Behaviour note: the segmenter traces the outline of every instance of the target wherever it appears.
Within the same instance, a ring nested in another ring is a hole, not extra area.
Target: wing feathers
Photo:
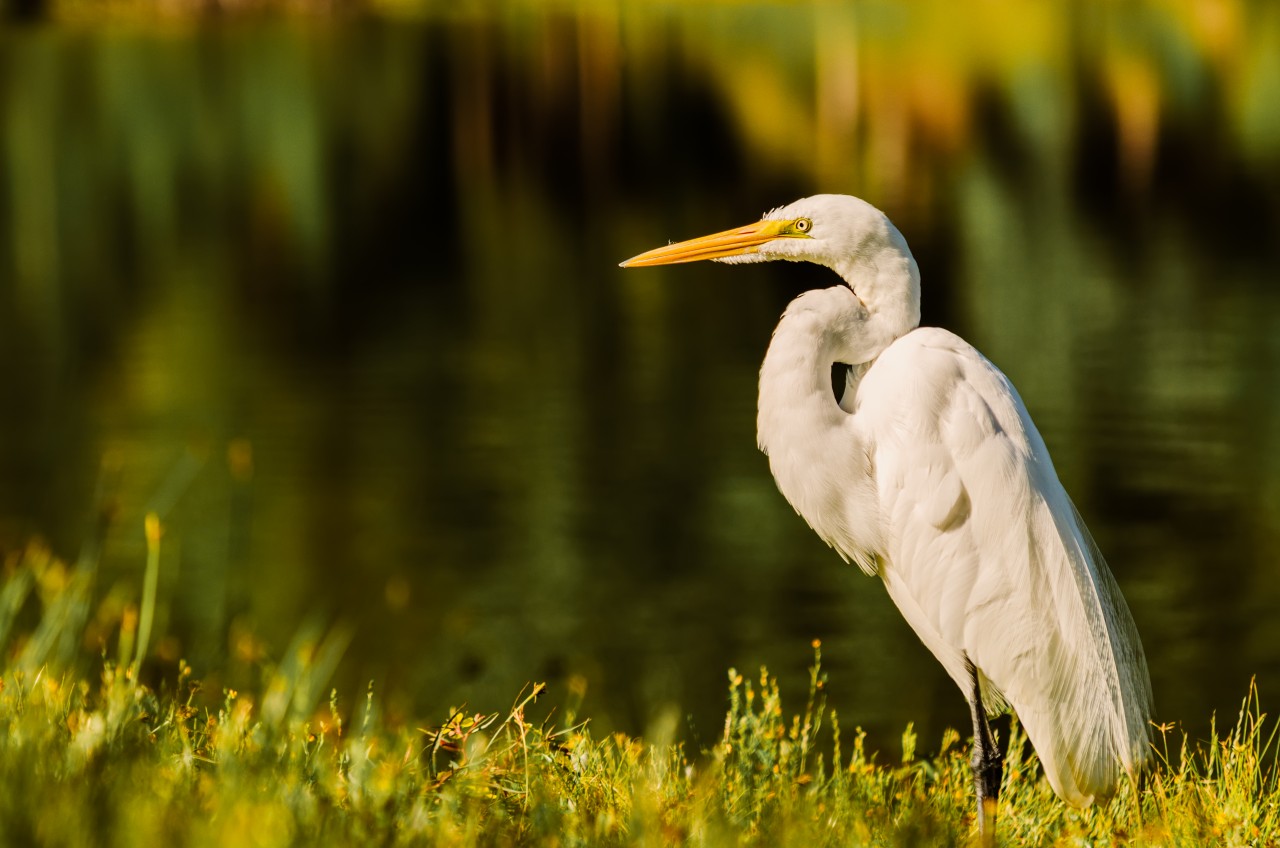
[[[1147,731],[1151,700],[1147,670],[1136,628],[1114,580],[1055,473],[1048,452],[1014,388],[997,369],[968,344],[944,330],[922,329],[903,337],[882,354],[860,383],[857,419],[874,451],[881,511],[886,527],[881,573],[891,595],[915,631],[967,693],[963,656],[968,654],[983,675],[985,689],[1015,708],[1056,792],[1080,806],[1112,793],[1121,770],[1134,772],[1148,757]]]

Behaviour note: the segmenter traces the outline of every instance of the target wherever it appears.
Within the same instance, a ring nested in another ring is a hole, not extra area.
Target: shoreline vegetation
[[[535,720],[531,708],[546,687],[531,683],[504,712],[460,707],[431,722],[388,720],[371,690],[361,703],[349,704],[325,686],[341,652],[333,636],[299,638],[279,664],[261,663],[260,683],[251,690],[208,691],[181,659],[161,674],[147,653],[161,528],[153,516],[147,523],[148,556],[140,609],[94,601],[92,556],[69,568],[36,544],[6,556],[0,588],[0,644],[5,650],[0,692],[0,826],[6,844],[87,845],[215,844],[662,845],[968,845],[975,837],[967,740],[947,729],[935,756],[918,757],[916,733],[908,725],[899,752],[870,752],[860,729],[843,727],[827,703],[820,645],[815,642],[808,691],[799,704],[764,670],[753,676],[730,670],[727,714],[718,742],[697,752],[673,740],[673,727],[648,739],[593,734],[589,719],[568,710]],[[1125,783],[1112,801],[1080,812],[1053,796],[1016,721],[1011,726],[999,824],[1002,845],[1276,845],[1280,839],[1276,732],[1252,686],[1233,722],[1197,743],[1171,725],[1155,728],[1156,765],[1140,787]]]

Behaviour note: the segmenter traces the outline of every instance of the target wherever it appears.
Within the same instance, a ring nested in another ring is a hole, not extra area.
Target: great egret
[[[1055,793],[1077,807],[1111,796],[1123,771],[1131,776],[1148,761],[1151,696],[1147,666],[1132,617],[1100,553],[1055,473],[1048,451],[1013,385],[990,361],[958,336],[939,328],[919,328],[919,270],[902,235],[883,213],[859,198],[819,194],[771,211],[758,223],[652,250],[621,263],[625,268],[710,259],[731,264],[783,260],[814,262],[834,270],[846,284],[803,293],[789,304],[774,332],[760,372],[757,437],[781,492],[821,538],[868,574],[878,574],[907,622],[966,695],[974,727],[973,765],[979,831],[984,843],[992,844],[1003,761],[986,719],[1010,706],[1017,712]],[[838,399],[831,383],[835,365],[848,365],[845,389]]]

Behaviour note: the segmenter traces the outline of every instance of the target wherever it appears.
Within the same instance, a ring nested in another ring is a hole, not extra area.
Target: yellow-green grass
[[[147,640],[135,634],[136,616],[121,614],[113,650],[92,652],[83,635],[93,624],[90,581],[35,547],[8,557],[0,590],[0,641],[4,649],[0,717],[0,842],[7,845],[795,845],[947,845],[973,842],[972,792],[966,740],[948,730],[935,756],[919,759],[911,727],[904,732],[900,756],[873,756],[861,731],[844,729],[825,704],[825,683],[816,652],[808,690],[791,706],[766,671],[749,677],[730,671],[724,734],[709,750],[693,751],[670,741],[593,735],[588,721],[528,718],[541,686],[531,685],[503,712],[463,709],[420,722],[396,723],[381,717],[371,694],[354,705],[315,697],[324,644],[300,645],[277,666],[266,666],[256,690],[204,692],[183,662],[150,686],[139,682],[137,660]],[[1157,764],[1140,788],[1126,784],[1110,803],[1079,812],[1054,797],[1015,722],[1010,736],[999,824],[1002,845],[1276,845],[1280,837],[1274,732],[1251,691],[1230,729],[1199,746],[1157,727]]]

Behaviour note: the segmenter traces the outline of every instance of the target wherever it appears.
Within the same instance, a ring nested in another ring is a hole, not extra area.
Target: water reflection
[[[353,700],[371,677],[406,711],[505,702],[526,679],[587,680],[587,715],[638,732],[671,703],[686,708],[703,738],[716,735],[726,667],[769,664],[798,682],[811,638],[823,638],[837,707],[887,745],[908,719],[930,734],[966,720],[962,701],[873,581],[842,565],[787,508],[754,446],[755,372],[780,308],[803,287],[830,282],[822,270],[791,266],[620,273],[615,262],[663,239],[697,235],[817,190],[856,192],[887,209],[910,239],[925,276],[925,319],[966,335],[1014,378],[1129,599],[1150,655],[1159,714],[1203,729],[1211,709],[1231,710],[1251,675],[1280,680],[1280,443],[1277,257],[1279,123],[1269,105],[1280,82],[1280,18],[1265,5],[1021,9],[1017,27],[931,7],[873,3],[857,9],[713,6],[656,12],[607,7],[335,28],[260,26],[187,34],[0,32],[0,147],[7,191],[0,200],[0,507],[8,540],[43,531],[69,556],[85,536],[104,456],[121,506],[103,558],[102,591],[136,592],[142,560],[142,512],[155,507],[168,519],[161,627],[173,652],[243,672],[256,635],[280,649],[311,614],[344,618],[356,631],[338,682]]]

